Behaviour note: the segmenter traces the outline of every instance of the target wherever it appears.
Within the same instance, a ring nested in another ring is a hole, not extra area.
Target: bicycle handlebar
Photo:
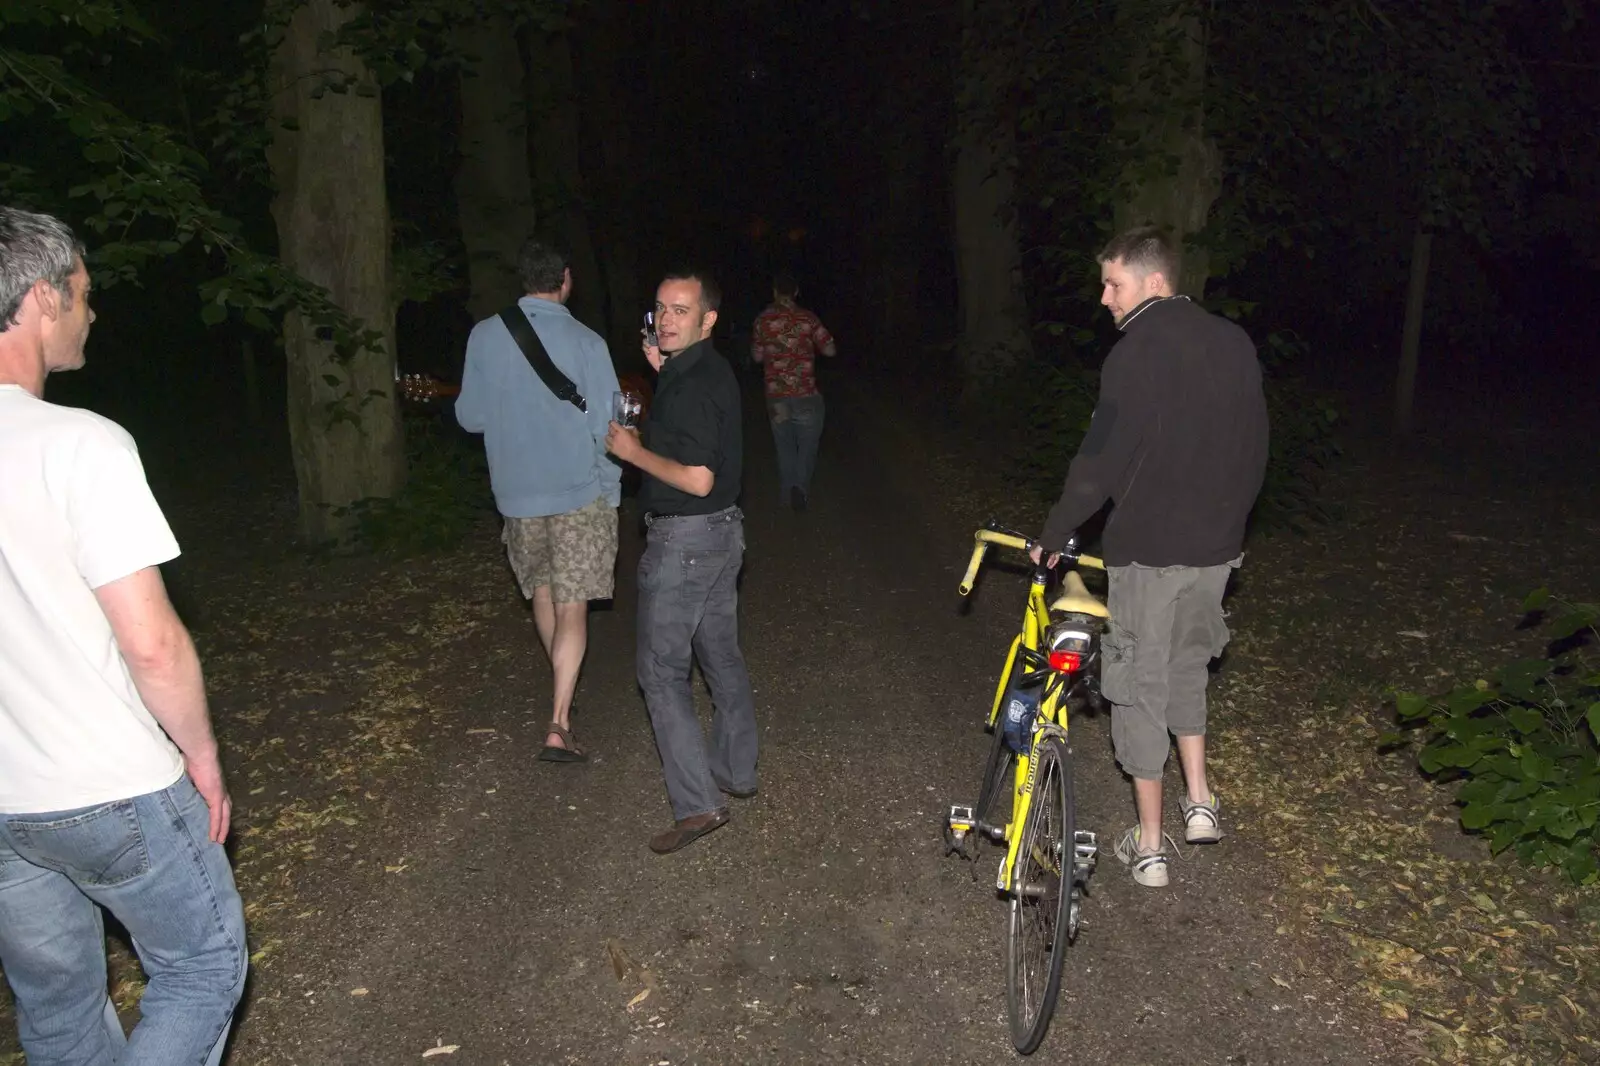
[[[1000,529],[992,524],[978,530],[975,535],[975,544],[968,566],[958,589],[962,596],[969,595],[975,583],[977,573],[991,544],[1010,548],[1029,553],[1036,547],[1036,543],[1019,534]],[[1061,553],[1061,558],[1074,566],[1104,569],[1105,565],[1102,559],[1069,550]]]

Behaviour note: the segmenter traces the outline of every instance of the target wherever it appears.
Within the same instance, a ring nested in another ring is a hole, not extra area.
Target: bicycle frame
[[[1003,728],[998,715],[1020,657],[1022,670],[1046,674],[1041,682],[1044,688],[1027,752],[1018,754],[1014,773],[1012,814],[1003,831],[1007,851],[998,871],[996,887],[1002,894],[1015,894],[1014,873],[1021,838],[1034,790],[1033,757],[1041,737],[1053,732],[1065,738],[1069,730],[1068,685],[1064,677],[1051,669],[1039,650],[1051,622],[1046,595],[1050,571],[1042,562],[1034,567],[1020,633],[1013,639],[988,718],[992,729]],[[1029,552],[1036,546],[1024,536],[988,527],[977,532],[972,557],[959,589],[963,596],[969,595],[989,547],[993,545]],[[1104,569],[1103,560],[1071,551],[1062,554],[1059,565]]]

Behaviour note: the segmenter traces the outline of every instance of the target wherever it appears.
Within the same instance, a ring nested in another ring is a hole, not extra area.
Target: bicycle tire
[[[1070,942],[1071,901],[1075,884],[1075,820],[1070,751],[1061,737],[1044,736],[1034,752],[1034,786],[1013,873],[1007,956],[1008,969],[1007,996],[1013,1041],[1018,1053],[1029,1055],[1043,1042],[1058,1000],[1065,956]]]

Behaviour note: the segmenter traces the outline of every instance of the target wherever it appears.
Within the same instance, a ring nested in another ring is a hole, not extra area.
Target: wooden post
[[[1431,251],[1432,234],[1419,228],[1414,237],[1399,370],[1396,386],[1393,427],[1396,434],[1407,435],[1412,429],[1413,405]]]

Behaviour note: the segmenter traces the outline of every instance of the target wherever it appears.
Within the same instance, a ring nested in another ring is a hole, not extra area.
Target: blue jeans
[[[640,562],[636,666],[663,765],[664,776],[675,819],[684,819],[723,807],[719,786],[742,790],[755,787],[758,740],[753,694],[737,631],[737,582],[744,550],[743,516],[737,507],[713,515],[657,519],[650,523],[646,550]],[[692,660],[697,658],[712,694],[714,710],[709,754],[695,709],[691,681]]]
[[[19,1033],[29,1066],[212,1066],[220,1062],[235,1008],[243,992],[248,956],[242,905],[223,846],[208,841],[209,810],[187,775],[163,791],[89,808],[52,813],[0,815],[0,962],[16,998]],[[111,912],[130,934],[149,981],[141,1001],[141,1020],[126,1040],[108,996],[102,907]]]
[[[803,494],[809,495],[811,482],[815,470],[818,449],[825,421],[825,404],[822,396],[817,394],[812,396],[769,400],[769,411],[776,448],[780,482],[780,500],[787,502],[792,488],[799,488]]]

